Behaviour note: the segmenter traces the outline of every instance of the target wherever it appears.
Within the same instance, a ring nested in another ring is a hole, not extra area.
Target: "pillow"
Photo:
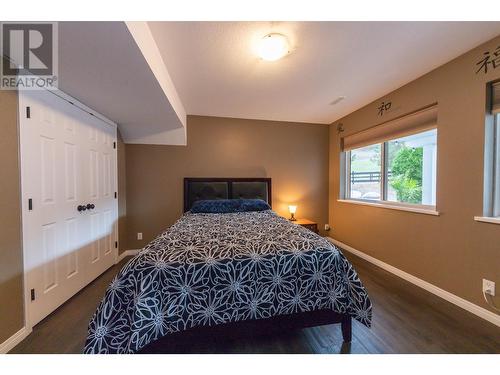
[[[270,210],[271,208],[269,204],[268,203],[261,199],[236,199],[241,202],[240,204],[241,212],[261,211]]]
[[[268,203],[260,199],[220,199],[216,200],[196,200],[191,208],[191,213],[228,213],[241,212],[262,211],[271,209]]]

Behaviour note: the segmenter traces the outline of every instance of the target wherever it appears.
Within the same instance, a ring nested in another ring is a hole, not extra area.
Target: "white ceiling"
[[[145,56],[144,47],[150,51],[151,47],[157,48],[151,36],[152,46],[147,44],[147,35],[140,40],[132,36],[128,26],[123,22],[59,22],[59,89],[74,97],[89,107],[117,123],[125,143],[164,144],[185,144],[185,112],[175,107],[175,102],[162,85],[166,78],[152,71],[151,53]],[[158,53],[156,64],[163,64]],[[136,29],[142,25],[135,23]]]
[[[147,22],[185,109],[188,114],[271,120],[323,123],[330,123],[430,71],[488,40],[500,34],[500,22]],[[252,51],[254,42],[270,32],[279,32],[288,36],[293,46],[292,53],[275,63],[260,60]],[[333,106],[329,104],[339,96],[346,96],[345,100]]]

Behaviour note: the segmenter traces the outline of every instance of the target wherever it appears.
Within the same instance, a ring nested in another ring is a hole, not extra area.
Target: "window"
[[[492,193],[493,196],[491,208],[491,216],[496,217],[500,217],[500,113],[496,113],[494,121],[494,131],[493,138],[495,142],[493,154],[493,167],[492,178],[493,182]]]
[[[484,200],[483,215],[487,217],[500,218],[500,82],[490,86],[492,103],[491,108],[491,112],[487,114],[486,119],[485,139],[484,196]]]
[[[436,202],[437,122],[437,108],[433,107],[431,113],[427,110],[419,112],[417,116],[411,115],[411,122],[406,117],[372,128],[367,131],[343,138],[342,175],[341,198],[346,199],[381,202],[389,204],[413,206],[417,205],[434,209]],[[372,144],[369,139],[375,139]]]
[[[389,201],[407,203],[428,205],[435,206],[436,186],[436,148],[437,129],[428,131],[386,142],[387,156],[386,170],[387,176],[387,195],[386,199]]]

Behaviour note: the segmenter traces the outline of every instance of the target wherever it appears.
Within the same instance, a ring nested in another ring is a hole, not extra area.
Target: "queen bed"
[[[125,265],[111,283],[90,323],[84,353],[134,353],[146,351],[165,337],[204,330],[237,329],[252,329],[266,325],[292,328],[341,323],[344,342],[351,341],[351,317],[367,326],[371,324],[372,306],[367,294],[353,267],[336,247],[326,239],[277,215],[271,208],[271,179],[196,179],[186,178],[184,182],[184,215],[173,225],[145,247]]]

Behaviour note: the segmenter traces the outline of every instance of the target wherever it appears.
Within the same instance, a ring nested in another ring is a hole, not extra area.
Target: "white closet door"
[[[116,128],[103,122],[48,91],[30,91],[19,94],[19,105],[23,210],[23,238],[28,319],[29,326],[36,324],[106,269],[113,264],[116,254],[115,244],[116,232],[117,204],[113,193],[99,189],[99,181],[112,181],[105,189],[115,189],[116,173],[116,153],[112,143],[116,141]],[[78,206],[85,206],[85,211],[78,211]],[[86,209],[93,204],[95,209]]]
[[[115,263],[115,251],[117,212],[117,206],[115,197],[116,185],[116,168],[114,142],[116,142],[116,130],[105,123],[94,117],[90,116],[86,125],[86,135],[82,141],[82,146],[85,154],[84,158],[83,175],[87,177],[84,182],[85,201],[93,207],[87,214],[89,222],[89,235],[92,240],[89,244],[89,254],[90,264],[88,271],[92,280]]]

